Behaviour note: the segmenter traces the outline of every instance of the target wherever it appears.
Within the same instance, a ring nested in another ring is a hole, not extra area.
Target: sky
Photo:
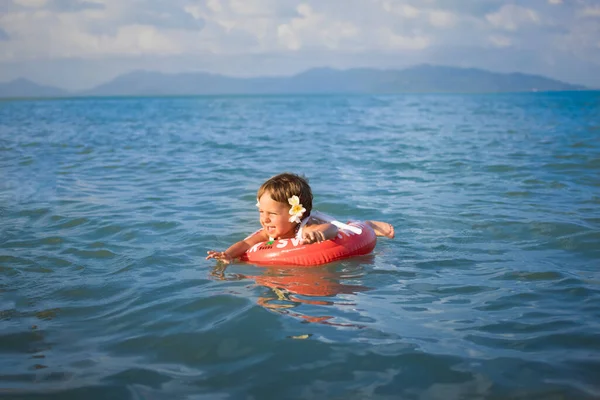
[[[484,0],[281,0],[0,0],[0,83],[23,77],[39,83],[71,90],[87,89],[106,82],[121,74],[140,69],[170,73],[200,71],[235,76],[271,76],[292,75],[314,67],[400,69],[424,63],[439,65],[480,68],[498,72],[520,72],[540,75],[600,89],[600,0],[526,0],[516,1]]]

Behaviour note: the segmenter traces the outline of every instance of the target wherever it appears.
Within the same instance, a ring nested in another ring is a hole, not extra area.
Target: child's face
[[[269,192],[265,192],[259,200],[259,206],[260,222],[266,233],[272,238],[289,238],[293,237],[295,233],[294,231],[296,224],[289,221],[290,216],[289,212],[290,208],[289,204],[278,202],[272,199]]]

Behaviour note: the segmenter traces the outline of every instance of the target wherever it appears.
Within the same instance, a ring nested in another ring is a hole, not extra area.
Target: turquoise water
[[[600,92],[482,95],[319,96],[76,99],[0,102],[0,397],[15,399],[430,399],[525,399],[600,398]],[[284,170],[307,175],[314,190],[316,208],[342,219],[380,219],[396,226],[395,240],[380,239],[373,254],[313,269],[262,268],[251,265],[233,265],[224,269],[204,259],[207,249],[223,249],[259,227],[254,192],[265,179]]]

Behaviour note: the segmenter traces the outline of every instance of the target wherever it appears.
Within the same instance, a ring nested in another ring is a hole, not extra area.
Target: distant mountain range
[[[589,90],[586,87],[567,83],[537,75],[517,73],[496,73],[480,69],[425,65],[421,65],[401,70],[354,69],[338,70],[327,68],[312,69],[294,76],[278,77],[239,78],[201,72],[170,74],[146,71],[136,71],[122,75],[108,82],[88,90],[76,92],[68,92],[62,89],[39,85],[22,78],[6,83],[0,83],[0,98],[87,96],[163,96],[229,94],[333,94],[366,93],[381,94],[426,92],[435,93],[474,93]]]
[[[20,78],[7,83],[0,83],[0,98],[11,98],[34,97],[60,97],[69,95],[67,91],[55,87],[40,85],[24,78]]]

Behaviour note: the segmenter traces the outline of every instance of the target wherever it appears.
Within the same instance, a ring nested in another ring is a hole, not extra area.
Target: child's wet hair
[[[298,175],[291,173],[282,173],[270,178],[259,187],[256,197],[260,199],[265,192],[269,192],[272,199],[276,201],[288,204],[288,199],[295,195],[298,196],[302,205],[307,210],[302,217],[306,217],[310,215],[312,208],[313,195],[307,179]]]

